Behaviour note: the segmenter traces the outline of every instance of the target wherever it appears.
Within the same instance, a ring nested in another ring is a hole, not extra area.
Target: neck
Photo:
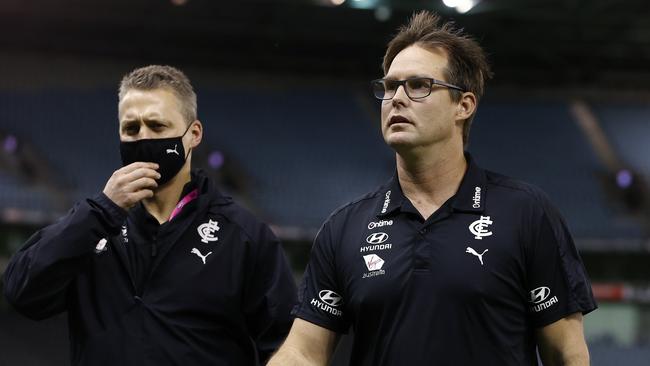
[[[467,163],[464,157],[462,144],[444,144],[440,143],[426,148],[419,148],[420,151],[401,151],[396,154],[396,163],[399,182],[404,194],[424,218],[428,217],[457,192],[467,167]]]
[[[191,180],[189,164],[186,164],[177,175],[164,185],[154,190],[154,196],[150,198],[143,200],[143,204],[146,210],[162,224],[167,221],[178,202],[184,186]]]

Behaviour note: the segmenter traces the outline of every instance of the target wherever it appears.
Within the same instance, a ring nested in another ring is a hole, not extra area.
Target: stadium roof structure
[[[645,0],[482,0],[464,15],[444,5],[442,0],[336,0],[341,6],[333,6],[333,0],[244,0],[228,1],[198,0],[63,0],[52,2],[29,0],[7,0],[0,7],[0,49],[4,52],[21,51],[72,54],[103,58],[129,58],[140,61],[168,62],[227,69],[253,69],[264,72],[338,76],[368,79],[381,73],[379,65],[387,39],[414,9],[428,8],[437,11],[446,19],[452,19],[480,40],[489,53],[496,72],[495,84],[561,87],[572,85],[647,89],[650,84],[650,8]],[[383,12],[378,21],[378,7]]]

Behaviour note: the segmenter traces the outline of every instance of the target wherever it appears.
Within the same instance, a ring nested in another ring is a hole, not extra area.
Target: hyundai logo
[[[372,244],[379,244],[384,243],[387,239],[388,241],[388,234],[382,232],[378,232],[370,235],[366,238],[367,243]]]
[[[535,304],[542,302],[547,299],[550,294],[550,289],[547,287],[539,287],[529,292],[531,293],[530,294],[530,299],[529,301]]]
[[[342,297],[333,291],[329,290],[323,290],[319,292],[319,298],[325,303],[334,307],[339,306],[342,300]]]

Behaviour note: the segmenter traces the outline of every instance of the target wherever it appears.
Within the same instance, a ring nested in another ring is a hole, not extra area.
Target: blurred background
[[[469,150],[481,166],[542,186],[566,217],[589,273],[601,308],[584,319],[593,365],[647,365],[650,359],[650,206],[647,186],[650,163],[650,6],[647,1],[577,0],[153,0],[61,0],[54,2],[27,0],[1,0],[0,5],[0,274],[11,256],[33,232],[65,213],[78,200],[101,191],[109,175],[120,166],[117,129],[117,86],[124,73],[151,63],[176,65],[187,73],[197,90],[199,118],[205,126],[204,142],[194,155],[194,164],[207,170],[225,190],[267,222],[282,239],[298,280],[302,274],[316,230],[332,210],[383,183],[394,173],[394,157],[381,138],[379,127],[379,103],[370,95],[369,80],[382,76],[380,65],[387,40],[415,9],[432,9],[476,37],[489,54],[495,73],[481,104],[471,132]],[[0,365],[66,365],[69,356],[65,314],[39,323],[21,318],[0,298]],[[332,364],[344,365],[346,340]]]

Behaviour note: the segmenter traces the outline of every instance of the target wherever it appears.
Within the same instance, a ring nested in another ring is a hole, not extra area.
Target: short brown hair
[[[125,75],[121,81],[119,89],[119,99],[121,100],[130,89],[145,90],[152,90],[162,88],[169,88],[177,97],[181,105],[181,112],[188,125],[197,119],[197,106],[196,95],[188,78],[182,71],[170,66],[152,65],[136,69]]]
[[[466,91],[474,93],[478,103],[484,92],[485,84],[488,78],[492,77],[492,73],[484,51],[474,39],[464,33],[463,29],[457,29],[452,21],[440,24],[440,16],[428,11],[420,11],[412,16],[407,24],[400,27],[397,33],[389,43],[383,61],[383,72],[387,73],[394,59],[399,52],[412,45],[416,45],[430,49],[443,49],[448,54],[448,63],[445,73],[446,82],[456,85]],[[465,121],[463,128],[463,144],[467,145],[471,123],[474,117],[475,113]],[[462,93],[456,90],[449,89],[452,98],[456,103],[460,100]]]

